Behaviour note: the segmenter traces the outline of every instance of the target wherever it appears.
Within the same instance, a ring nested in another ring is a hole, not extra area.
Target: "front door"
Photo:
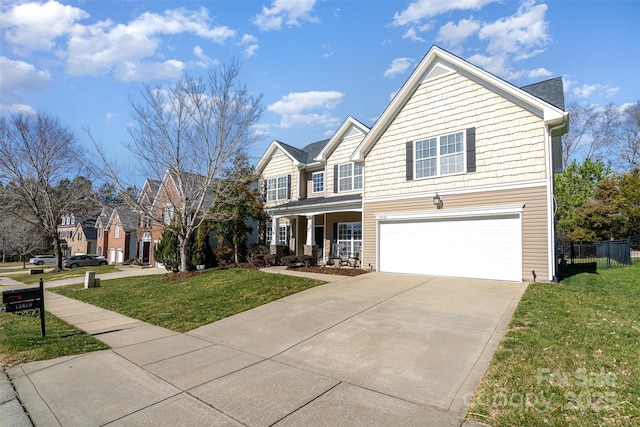
[[[323,260],[324,240],[324,226],[316,226],[315,229],[314,244],[317,245],[318,249],[318,260],[321,261]]]

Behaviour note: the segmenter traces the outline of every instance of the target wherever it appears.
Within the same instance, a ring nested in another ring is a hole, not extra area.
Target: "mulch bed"
[[[369,271],[357,268],[345,267],[339,269],[337,268],[317,266],[311,267],[297,267],[293,268],[289,267],[288,269],[293,271],[313,273],[326,274],[340,275],[349,276],[357,276],[363,274],[365,274]]]
[[[180,280],[200,275],[201,273],[197,271],[182,271],[184,272],[179,272],[167,273],[165,278],[164,281],[168,282],[173,281]]]

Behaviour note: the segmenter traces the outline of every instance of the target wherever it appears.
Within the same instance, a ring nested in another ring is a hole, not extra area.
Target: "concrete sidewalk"
[[[526,285],[515,283],[373,273],[338,279],[333,283],[313,288],[183,334],[178,333],[47,292],[47,310],[111,346],[110,350],[9,367],[8,373],[34,423],[39,426],[212,425],[288,426],[293,425],[407,425],[470,426],[476,424],[463,421],[468,401],[486,369]]]

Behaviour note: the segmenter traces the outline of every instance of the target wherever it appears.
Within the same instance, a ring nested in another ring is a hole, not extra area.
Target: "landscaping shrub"
[[[281,258],[282,265],[289,267],[299,266],[303,266],[308,267],[314,264],[314,258],[309,255],[292,255],[286,256]]]

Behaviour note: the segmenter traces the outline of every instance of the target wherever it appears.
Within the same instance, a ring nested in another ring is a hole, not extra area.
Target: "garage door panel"
[[[435,219],[431,220],[384,222],[379,223],[379,255],[380,271],[508,280],[521,280],[521,224],[519,215],[501,215],[479,218]]]

